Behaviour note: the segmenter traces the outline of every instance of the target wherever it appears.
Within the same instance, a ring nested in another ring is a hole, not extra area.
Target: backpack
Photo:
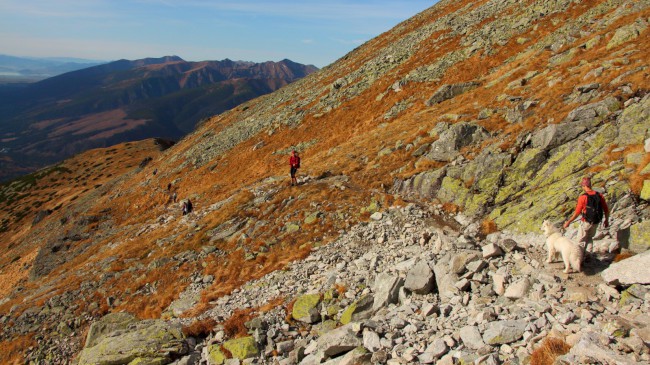
[[[600,193],[596,192],[594,195],[585,194],[587,197],[587,202],[583,216],[586,222],[593,224],[598,224],[602,221],[603,215],[603,208],[601,202],[601,198]]]
[[[300,168],[300,157],[297,157],[297,161],[296,168]]]

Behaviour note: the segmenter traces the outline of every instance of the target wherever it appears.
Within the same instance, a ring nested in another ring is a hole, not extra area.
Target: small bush
[[[480,227],[480,231],[482,235],[487,236],[487,235],[498,231],[498,227],[494,221],[488,218],[486,218],[481,222]]]
[[[184,334],[189,337],[203,338],[207,337],[214,328],[217,323],[213,318],[206,318],[208,319],[199,320],[195,321],[189,325],[182,328]]]
[[[244,324],[248,321],[253,318],[254,311],[251,307],[247,309],[235,310],[230,318],[223,322],[224,330],[227,337],[232,338],[242,337],[247,335],[248,331]]]
[[[560,339],[549,337],[548,336],[541,344],[537,349],[535,349],[531,355],[531,365],[553,365],[557,357],[568,353],[571,347],[567,343]]]
[[[616,255],[613,260],[614,262],[618,262],[629,258],[633,256],[634,256],[634,254],[628,251],[627,252],[623,252]]]

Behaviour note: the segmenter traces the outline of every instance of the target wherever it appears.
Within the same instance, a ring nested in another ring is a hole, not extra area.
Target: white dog
[[[581,265],[583,260],[584,254],[582,247],[568,238],[563,236],[556,226],[546,220],[542,223],[542,230],[547,238],[546,242],[548,253],[547,263],[552,263],[558,251],[561,254],[565,267],[564,273],[569,273],[571,272],[570,268],[577,272],[581,272]]]

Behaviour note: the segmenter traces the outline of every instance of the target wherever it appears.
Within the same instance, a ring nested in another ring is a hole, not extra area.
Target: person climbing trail
[[[575,210],[572,216],[563,225],[565,229],[580,215],[582,215],[577,238],[578,242],[585,252],[585,258],[593,253],[593,238],[595,235],[599,224],[602,222],[606,229],[609,225],[609,209],[603,195],[592,189],[591,179],[585,176],[581,181],[580,185],[584,192],[579,196]]]
[[[291,155],[289,159],[290,169],[291,181],[291,185],[298,185],[297,179],[296,176],[297,171],[300,167],[300,158],[297,151],[296,150],[292,150]]]

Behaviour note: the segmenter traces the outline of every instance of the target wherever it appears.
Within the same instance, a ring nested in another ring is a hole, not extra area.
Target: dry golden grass
[[[250,320],[254,318],[256,313],[255,309],[251,308],[245,309],[238,309],[234,311],[231,317],[222,323],[224,327],[224,332],[228,338],[236,338],[245,336],[249,333],[246,327],[245,328],[245,323]]]
[[[37,342],[33,340],[33,334],[18,336],[6,341],[0,341],[0,347],[3,351],[0,351],[0,363],[16,365],[25,363],[24,357],[25,351],[31,346],[35,346]]]
[[[480,226],[480,233],[484,236],[486,236],[492,233],[498,232],[498,228],[496,224],[492,219],[487,218],[483,220],[482,219]]]
[[[614,257],[613,262],[619,262],[623,260],[627,259],[634,256],[635,254],[631,252],[627,251],[626,251],[618,254]]]
[[[189,325],[182,328],[183,333],[187,336],[198,338],[203,338],[208,336],[213,330],[217,323],[213,318],[207,318],[202,320],[197,320],[193,322]]]
[[[542,342],[538,348],[534,350],[531,356],[530,365],[553,365],[557,357],[568,353],[571,347],[565,342],[563,340],[551,337],[548,337]]]

